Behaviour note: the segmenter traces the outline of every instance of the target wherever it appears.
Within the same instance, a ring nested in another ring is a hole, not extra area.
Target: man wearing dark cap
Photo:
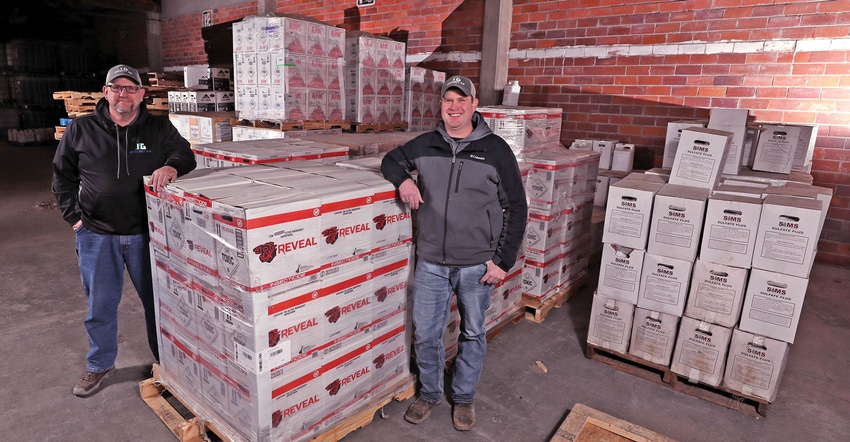
[[[138,71],[132,67],[121,64],[109,69],[103,89],[103,98],[99,100],[93,113],[73,119],[63,134],[54,157],[52,188],[64,218],[75,232],[77,254],[83,288],[88,302],[88,312],[84,322],[90,346],[85,374],[74,384],[73,395],[88,396],[95,392],[107,376],[113,372],[118,350],[118,324],[117,311],[122,295],[124,270],[128,273],[144,307],[148,342],[155,359],[159,360],[144,185],[150,185],[157,193],[166,185],[194,169],[196,162],[188,141],[181,136],[167,117],[150,115],[143,100],[145,93]],[[143,184],[143,177],[150,175],[149,181]]]
[[[441,98],[442,120],[434,131],[423,134],[387,153],[380,166],[384,177],[398,188],[400,199],[417,212],[416,263],[413,285],[414,350],[420,383],[419,396],[405,413],[405,419],[417,425],[430,417],[431,409],[442,400],[445,353],[443,337],[448,321],[452,295],[456,294],[461,320],[461,329],[451,385],[453,425],[460,431],[470,430],[475,423],[474,397],[486,351],[486,335],[484,317],[494,285],[504,279],[516,260],[526,226],[527,205],[520,172],[515,156],[506,142],[492,132],[476,109],[478,104],[474,85],[466,76],[453,76],[444,83]],[[415,182],[412,171],[418,172]]]

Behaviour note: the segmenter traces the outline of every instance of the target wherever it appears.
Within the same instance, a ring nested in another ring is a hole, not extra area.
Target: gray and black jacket
[[[398,188],[416,170],[418,186],[423,200],[416,215],[417,225],[416,248],[418,257],[440,264],[454,266],[471,266],[491,260],[506,272],[514,265],[524,235],[527,219],[527,202],[516,157],[504,140],[492,132],[479,113],[475,112],[472,120],[474,131],[462,140],[455,140],[447,134],[443,122],[439,123],[436,130],[421,135],[387,153],[382,161],[381,170],[385,178]]]

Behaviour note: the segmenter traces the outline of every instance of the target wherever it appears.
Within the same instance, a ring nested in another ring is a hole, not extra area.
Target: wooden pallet
[[[377,398],[371,402],[367,409],[347,419],[343,422],[318,436],[312,439],[313,442],[334,442],[338,441],[354,431],[367,425],[372,422],[376,413],[386,405],[393,401],[404,401],[414,396],[416,383],[414,377],[410,376],[392,386],[377,396]]]
[[[257,128],[272,129],[283,131],[306,130],[316,130],[343,129],[349,127],[350,123],[346,120],[310,120],[288,121],[258,120],[250,120],[231,118],[231,126],[244,126]]]
[[[544,300],[540,300],[536,298],[524,295],[523,294],[522,301],[526,308],[525,318],[538,323],[543,322],[550,311],[559,308],[582,288],[586,285],[589,276],[586,274],[573,281],[568,287],[562,289],[554,295]]]
[[[617,370],[628,373],[672,389],[745,414],[757,418],[765,418],[768,404],[766,400],[752,396],[745,395],[722,386],[712,386],[701,383],[692,383],[685,377],[671,371],[669,367],[653,363],[631,355],[612,351],[587,343],[585,355],[588,359],[599,361]]]
[[[379,132],[407,131],[408,127],[408,122],[396,122],[394,123],[351,123],[348,131],[358,133]]]
[[[556,431],[549,442],[594,442],[603,441],[610,442],[621,441],[626,442],[631,441],[638,442],[675,442],[674,440],[648,429],[615,417],[582,404],[578,403],[573,406],[568,415]]]
[[[213,422],[199,419],[187,404],[159,381],[159,365],[154,365],[153,370],[154,376],[139,383],[141,397],[177,438],[181,442],[208,442],[213,435],[215,439],[225,442],[232,442]],[[311,440],[315,442],[334,442],[338,441],[350,433],[371,423],[377,411],[392,401],[404,401],[414,396],[416,381],[412,375],[400,380],[376,394],[374,398],[369,400],[369,405],[360,412],[348,418]],[[192,417],[184,417],[168,399],[178,402]]]

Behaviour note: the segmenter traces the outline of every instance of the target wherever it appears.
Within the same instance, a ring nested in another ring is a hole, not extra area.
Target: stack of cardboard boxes
[[[599,158],[599,154],[591,151],[568,150],[561,147],[556,149],[524,153],[521,158],[522,162],[530,166],[526,183],[526,193],[529,206],[529,213],[525,236],[525,256],[522,280],[522,295],[538,302],[546,301],[561,290],[567,288],[586,275],[590,256],[589,250],[592,208]]]
[[[407,70],[405,93],[405,119],[408,123],[408,131],[418,131],[433,130],[441,119],[440,102],[442,88],[446,78],[445,73],[421,67],[409,66]]]
[[[665,367],[692,382],[721,387],[769,402],[775,399],[789,349],[794,339],[825,212],[832,194],[829,190],[793,181],[790,167],[785,174],[753,173],[745,160],[746,112],[722,110],[714,110],[707,128],[700,123],[668,132],[677,137],[672,166],[644,174],[633,173],[610,187],[603,237],[604,247],[598,286],[594,298],[588,343],[618,353],[625,353]],[[779,140],[773,135],[756,143],[752,158],[777,158],[763,152],[783,143],[787,159],[809,155],[794,155],[791,146],[812,146],[809,139],[802,141],[792,136],[800,131],[783,130]],[[739,152],[732,155],[735,142]]]
[[[146,189],[160,330],[161,380],[201,418],[211,422],[233,440],[307,440],[361,411],[373,396],[385,396],[387,389],[409,381],[409,333],[406,294],[411,272],[411,226],[409,209],[397,200],[395,189],[377,173],[313,161],[290,162],[194,172],[158,194]]]
[[[353,123],[378,124],[404,122],[406,69],[405,70],[406,50],[405,43],[359,31],[345,34],[345,71],[344,76],[346,100],[345,113],[346,119]]]
[[[343,72],[345,51],[345,30],[325,24],[309,17],[288,14],[281,16],[261,16],[248,17],[233,24],[233,34],[235,109],[238,118],[248,120],[289,121],[341,121],[345,119],[345,92]]]
[[[518,157],[525,154],[561,148],[560,139],[562,108],[499,106],[482,106],[477,109],[494,133],[503,138]]]

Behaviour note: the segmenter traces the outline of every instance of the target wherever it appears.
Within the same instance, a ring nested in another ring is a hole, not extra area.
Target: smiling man
[[[527,203],[516,158],[506,142],[492,132],[476,109],[478,104],[474,85],[466,76],[453,76],[444,83],[441,96],[441,120],[434,131],[423,134],[387,153],[380,166],[384,177],[398,188],[401,200],[417,211],[416,262],[413,285],[413,301],[414,347],[420,383],[419,397],[412,403],[404,418],[415,425],[430,417],[431,408],[442,400],[445,357],[443,337],[448,321],[452,295],[456,294],[461,320],[461,331],[452,381],[453,424],[458,431],[469,431],[475,423],[474,396],[486,352],[484,317],[494,285],[504,279],[507,272],[515,263],[526,225]]]
[[[159,361],[157,333],[144,185],[149,185],[158,193],[164,186],[196,168],[196,162],[188,141],[183,138],[167,117],[150,114],[144,101],[145,90],[138,72],[135,68],[120,63],[109,70],[102,90],[103,94],[93,113],[72,120],[61,138],[54,157],[52,188],[64,218],[75,232],[77,257],[88,310],[84,323],[89,343],[86,371],[71,391],[78,396],[89,396],[98,390],[103,380],[113,373],[119,345],[117,310],[122,297],[125,268],[142,302],[147,328],[147,340],[155,360]],[[149,176],[149,181],[143,184],[143,177]]]

